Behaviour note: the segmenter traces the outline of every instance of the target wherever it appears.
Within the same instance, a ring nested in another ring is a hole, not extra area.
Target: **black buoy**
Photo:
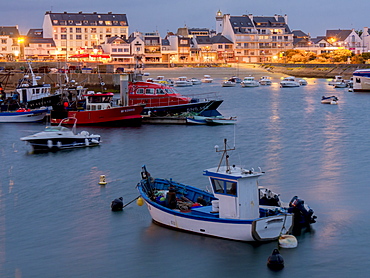
[[[273,270],[281,270],[283,267],[284,269],[284,260],[282,256],[280,254],[278,250],[279,249],[274,249],[272,253],[273,254],[269,256],[267,263],[268,267]]]
[[[124,198],[120,197],[119,198],[112,201],[111,206],[112,211],[122,211],[123,209],[123,199]]]

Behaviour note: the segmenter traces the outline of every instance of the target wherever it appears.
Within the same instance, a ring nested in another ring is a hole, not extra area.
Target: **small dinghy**
[[[330,96],[328,97],[322,96],[321,103],[324,104],[331,104],[335,105],[338,104],[338,98],[335,96]]]

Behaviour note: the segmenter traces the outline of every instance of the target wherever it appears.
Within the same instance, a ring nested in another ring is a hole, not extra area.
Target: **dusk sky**
[[[370,5],[370,0],[354,0],[350,1],[338,0],[318,0],[302,1],[284,0],[274,1],[270,0],[260,1],[236,0],[232,1],[218,0],[194,0],[180,1],[158,0],[154,1],[132,0],[115,0],[95,1],[79,0],[75,1],[37,0],[19,0],[15,1],[3,1],[0,11],[0,26],[11,26],[18,25],[21,34],[25,35],[30,28],[42,28],[43,19],[46,11],[75,13],[81,11],[85,13],[90,13],[94,12],[103,13],[109,12],[126,14],[128,20],[130,33],[135,31],[148,32],[159,31],[161,38],[165,37],[167,31],[176,32],[179,27],[200,28],[215,29],[215,15],[217,11],[235,16],[240,16],[244,14],[250,14],[262,16],[282,15],[287,14],[289,27],[293,30],[301,30],[313,37],[325,35],[326,30],[335,29],[350,29],[361,30],[365,27],[370,27],[370,19],[369,15]]]

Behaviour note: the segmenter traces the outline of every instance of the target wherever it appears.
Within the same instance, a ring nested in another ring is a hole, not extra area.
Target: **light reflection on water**
[[[178,90],[188,93],[198,90],[219,92],[224,101],[219,110],[224,116],[237,116],[239,122],[234,126],[193,126],[145,125],[134,128],[85,127],[89,132],[102,135],[103,141],[100,147],[41,154],[32,154],[29,147],[18,139],[23,136],[39,131],[43,128],[42,124],[0,125],[3,140],[0,149],[0,277],[105,277],[119,275],[144,277],[169,276],[225,277],[233,273],[233,277],[264,277],[298,275],[305,277],[321,277],[328,276],[345,277],[361,273],[364,269],[361,258],[367,255],[369,230],[366,197],[369,192],[369,132],[366,125],[370,100],[370,94],[357,94],[328,86],[326,80],[308,79],[309,85],[298,88],[280,88],[276,80],[272,86],[255,88],[223,88],[217,82]],[[298,238],[299,244],[295,250],[281,250],[287,266],[281,273],[272,273],[266,267],[267,258],[277,246],[274,242],[259,245],[229,241],[173,231],[153,224],[145,207],[139,207],[133,203],[117,214],[110,211],[110,202],[121,195],[126,203],[139,196],[135,187],[140,177],[140,168],[144,163],[153,177],[170,178],[205,189],[208,183],[201,171],[217,164],[220,157],[213,147],[222,143],[225,137],[232,146],[236,142],[236,151],[230,154],[232,160],[249,167],[261,167],[266,173],[260,180],[260,184],[280,193],[285,202],[297,194],[316,211],[318,219],[311,233],[304,233]],[[320,103],[321,95],[336,95],[339,99],[339,105],[324,105]],[[98,185],[100,175],[106,175],[107,185]],[[338,268],[338,261],[346,261],[350,268]]]

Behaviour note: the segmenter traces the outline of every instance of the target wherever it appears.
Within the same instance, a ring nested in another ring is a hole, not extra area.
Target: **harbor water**
[[[43,130],[44,124],[0,124],[1,139],[0,154],[0,277],[26,278],[31,277],[284,277],[365,277],[369,265],[370,235],[368,196],[370,192],[370,136],[369,121],[370,94],[350,92],[346,89],[335,89],[324,79],[308,79],[308,85],[296,88],[280,88],[275,75],[273,85],[254,88],[221,87],[221,78],[212,83],[177,89],[184,94],[199,92],[217,92],[224,101],[218,110],[225,116],[237,116],[237,125],[223,126],[152,125],[147,124],[137,127],[78,127],[78,131],[84,130],[102,136],[102,144],[97,147],[38,154],[18,138]],[[231,147],[236,146],[236,150],[230,153],[230,162],[254,169],[260,168],[267,173],[259,179],[259,184],[279,193],[281,198],[288,202],[294,196],[301,198],[314,210],[318,218],[311,231],[303,232],[298,238],[298,248],[279,250],[285,261],[284,270],[273,272],[267,266],[267,260],[277,245],[277,241],[260,244],[231,241],[172,230],[153,224],[146,207],[131,203],[121,212],[112,212],[110,206],[112,200],[122,196],[125,204],[139,196],[135,185],[139,182],[141,166],[145,164],[152,177],[168,178],[204,189],[208,187],[208,181],[202,174],[204,169],[217,166],[221,155],[215,152],[214,145],[222,146],[225,137]],[[321,96],[338,96],[338,105],[320,104]],[[107,185],[98,185],[101,174],[106,176]]]

